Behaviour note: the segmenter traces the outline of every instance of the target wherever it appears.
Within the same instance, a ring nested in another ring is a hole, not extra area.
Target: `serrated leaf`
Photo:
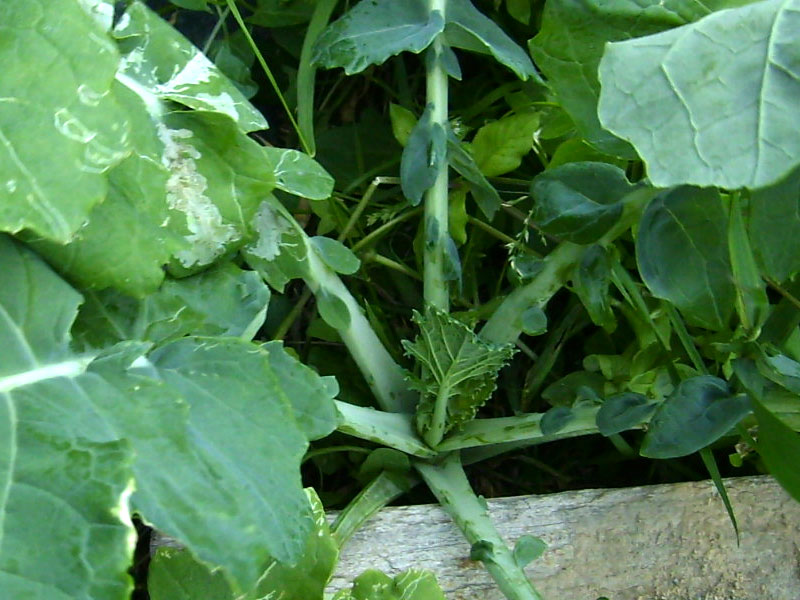
[[[640,453],[644,457],[665,459],[688,455],[708,446],[727,433],[743,418],[753,410],[747,395],[731,393],[726,382],[718,378],[706,375],[702,375],[681,381],[675,390],[657,409],[650,421],[650,426],[642,445]]]
[[[541,173],[532,182],[531,193],[535,201],[533,219],[546,232],[580,244],[594,243],[618,221],[622,213],[622,198],[636,187],[629,182],[621,168],[605,163],[584,162],[580,163],[569,163]]]
[[[306,600],[314,598],[322,598],[324,590],[338,559],[339,549],[329,530],[322,504],[312,488],[306,488],[306,492],[313,516],[314,526],[305,539],[302,557],[295,565],[288,566],[270,560],[254,589],[243,595],[235,594],[220,572],[212,570],[207,566],[199,562],[186,550],[166,547],[159,548],[150,564],[148,576],[148,591],[152,600],[197,600],[201,598],[209,598],[215,600],[255,600],[277,596],[283,600]]]
[[[0,104],[0,230],[15,233],[25,228],[39,236],[62,244],[70,240],[85,221],[91,209],[103,200],[107,191],[107,171],[125,158],[130,151],[128,140],[130,124],[111,91],[119,56],[102,23],[94,20],[73,0],[62,0],[33,4],[24,0],[5,0],[2,7],[3,43],[0,49],[0,61],[3,66],[2,100]]]
[[[482,341],[469,327],[446,314],[433,308],[428,308],[423,316],[415,311],[414,320],[420,328],[420,333],[413,342],[406,340],[402,342],[407,355],[413,357],[421,369],[420,376],[410,375],[410,385],[423,393],[417,411],[417,427],[423,433],[430,425],[437,398],[446,403],[445,432],[473,418],[479,408],[488,400],[495,388],[497,373],[511,358],[514,352],[513,346],[490,344]]]
[[[605,399],[596,416],[596,423],[600,433],[607,437],[635,427],[646,421],[655,410],[657,405],[649,401],[644,395],[630,392],[624,392]]]
[[[129,505],[159,529],[182,541],[201,559],[220,566],[235,589],[246,589],[256,581],[268,555],[292,562],[301,550],[297,537],[309,527],[298,469],[309,439],[295,422],[289,393],[270,363],[269,354],[251,343],[231,338],[183,338],[150,352],[148,343],[125,342],[95,355],[79,356],[70,349],[68,332],[81,298],[29,251],[3,237],[0,241],[0,261],[5,265],[0,286],[0,340],[6,349],[0,370],[2,396],[0,428],[13,433],[0,444],[0,509],[6,534],[0,549],[3,590],[18,598],[31,593],[57,596],[62,585],[63,597],[127,598],[126,570],[132,551]],[[312,386],[319,402],[331,403],[332,386],[319,380]],[[48,542],[30,555],[19,554],[28,542],[46,536]],[[56,536],[52,516],[59,514],[69,533]],[[47,488],[47,500],[27,497],[29,482],[35,490]],[[74,509],[63,511],[64,503],[90,511],[76,520]],[[69,556],[81,557],[79,563],[69,563]],[[75,555],[76,543],[87,545]],[[103,525],[102,536],[92,524]],[[52,565],[43,552],[52,552]],[[76,486],[74,477],[86,479]]]
[[[735,296],[727,244],[726,224],[728,219],[718,192],[712,189],[701,189],[684,186],[660,194],[650,202],[641,219],[636,244],[636,256],[642,278],[654,296],[670,301],[680,310],[688,324],[714,330],[726,327],[733,311]]]
[[[157,117],[164,109],[159,106],[165,101],[173,101],[193,109],[223,113],[234,120],[243,131],[248,132],[268,128],[267,122],[258,110],[251,104],[231,81],[227,79],[217,67],[182,35],[141,2],[133,2],[119,19],[113,31],[122,52],[117,79],[141,96],[150,113]]]
[[[371,64],[381,64],[391,56],[407,51],[418,53],[425,49],[444,28],[443,15],[437,11],[430,11],[423,0],[407,0],[400,2],[393,0],[362,0],[326,29],[317,40],[312,61],[326,68],[343,67],[347,75],[358,73]]]
[[[601,92],[597,72],[606,42],[640,37],[682,25],[700,18],[718,9],[743,3],[738,0],[711,0],[701,3],[688,3],[683,0],[650,0],[634,3],[623,0],[550,0],[545,4],[540,31],[529,44],[533,58],[546,77],[549,85],[555,92],[560,103],[575,121],[582,135],[590,143],[606,153],[632,159],[636,157],[630,145],[604,129],[597,116],[597,103]]]
[[[451,129],[448,133],[447,144],[447,155],[449,165],[467,181],[470,191],[479,207],[486,217],[491,221],[501,203],[499,194],[480,170],[467,146],[457,138]]]
[[[401,160],[401,186],[404,194],[411,204],[415,206],[419,204],[425,191],[433,185],[443,161],[447,160],[447,144],[446,133],[441,125],[432,122],[430,105],[428,106],[413,129],[403,150]]]
[[[609,44],[599,65],[600,94],[598,113],[602,126],[632,143],[647,165],[648,177],[658,188],[686,184],[734,189],[763,187],[774,183],[800,164],[800,136],[796,134],[800,121],[796,109],[796,99],[800,93],[800,63],[796,51],[796,33],[800,25],[800,3],[796,0],[768,0],[713,13],[694,23],[638,39]]]
[[[480,128],[473,139],[471,146],[472,155],[481,172],[488,177],[503,175],[519,167],[524,156],[532,150],[534,133],[539,126],[540,116],[537,112],[527,112],[508,116],[487,124]]]
[[[473,51],[492,55],[497,61],[512,70],[520,79],[525,80],[532,78],[537,81],[542,82],[527,53],[514,42],[497,24],[475,8],[470,0],[447,0],[446,13],[446,34],[448,43],[453,46]]]
[[[316,251],[321,259],[332,269],[338,273],[347,274],[353,274],[357,272],[361,263],[357,256],[348,248],[343,244],[335,239],[323,236],[314,236],[309,239],[309,242]]]

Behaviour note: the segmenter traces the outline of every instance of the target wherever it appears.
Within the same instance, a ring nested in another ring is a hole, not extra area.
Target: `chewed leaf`
[[[122,82],[140,95],[152,114],[158,115],[164,111],[163,101],[177,102],[191,108],[222,113],[233,119],[246,132],[264,129],[268,126],[264,118],[229,79],[204,55],[184,37],[141,2],[135,2],[121,16],[112,32],[124,50],[117,77]]]
[[[447,403],[445,432],[473,418],[478,410],[489,398],[496,386],[497,373],[510,359],[514,352],[513,346],[490,344],[482,341],[469,327],[446,314],[433,308],[428,308],[424,315],[414,312],[414,320],[420,328],[420,335],[412,342],[404,340],[403,346],[407,354],[415,359],[420,369],[420,376],[411,376],[411,386],[423,393],[417,412],[417,426],[420,431],[425,431],[429,427],[437,397],[444,395]]]
[[[405,51],[418,53],[425,49],[444,28],[444,21],[440,12],[430,11],[423,0],[362,0],[342,17],[330,25],[317,40],[312,61],[326,68],[343,67],[346,74],[351,75],[361,71],[371,64],[381,64],[390,57]]]

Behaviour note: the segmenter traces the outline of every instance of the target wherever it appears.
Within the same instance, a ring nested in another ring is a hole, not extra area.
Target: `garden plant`
[[[536,534],[502,540],[468,476],[470,467],[503,455],[587,438],[603,439],[622,456],[666,461],[698,454],[736,528],[718,461],[771,473],[794,498],[800,498],[800,103],[800,0],[341,0],[129,0],[0,0],[0,600],[119,600],[135,594],[155,600],[322,599],[346,539],[376,511],[412,490],[427,489],[449,513],[506,598],[541,599],[523,568],[547,550]],[[444,599],[432,572],[414,569],[398,575],[367,571],[335,600]],[[180,542],[151,556],[146,579],[133,563],[150,528]],[[343,463],[349,468],[347,485],[326,487],[324,474],[340,477]],[[305,489],[300,471],[323,474]],[[324,506],[344,506],[331,524]]]

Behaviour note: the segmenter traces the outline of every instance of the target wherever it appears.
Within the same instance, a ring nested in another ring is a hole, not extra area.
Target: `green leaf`
[[[409,569],[391,578],[378,571],[372,570],[365,571],[355,579],[351,590],[342,590],[333,596],[333,600],[445,600],[444,594],[439,586],[433,573],[427,570]]]
[[[588,371],[575,371],[562,377],[543,390],[541,397],[554,406],[573,406],[576,402],[589,396],[602,395],[605,379],[600,374]],[[587,389],[592,391],[587,395]]]
[[[632,143],[646,163],[649,177],[656,187],[686,184],[734,189],[763,187],[776,182],[800,164],[800,137],[796,134],[800,121],[796,109],[796,99],[800,93],[800,62],[797,57],[796,32],[800,26],[797,0],[768,0],[733,9],[716,12],[697,22],[651,36],[608,45],[598,70],[602,87],[598,108],[599,120],[609,130]]]
[[[317,40],[312,60],[326,68],[343,67],[347,75],[358,73],[371,64],[381,64],[391,56],[407,51],[418,53],[425,49],[444,28],[443,15],[437,11],[429,11],[426,3],[421,0],[407,0],[399,3],[394,0],[362,0],[326,29]]]
[[[526,335],[533,336],[541,335],[547,331],[548,323],[547,315],[541,307],[537,306],[532,306],[524,311],[521,316],[521,320],[522,330]]]
[[[448,229],[451,237],[456,245],[461,246],[467,242],[467,236],[466,227],[469,221],[469,217],[466,206],[466,199],[467,193],[465,189],[457,189],[451,191],[448,195]]]
[[[157,117],[164,112],[164,101],[172,101],[194,109],[222,113],[234,120],[245,132],[266,129],[268,125],[261,113],[250,103],[233,83],[225,77],[217,67],[182,35],[141,2],[134,2],[120,18],[113,30],[121,51],[122,57],[116,77],[122,83],[140,95],[151,115]]]
[[[800,196],[800,169],[785,180],[774,186],[753,192],[750,197],[748,226],[749,236],[755,256],[767,276],[779,283],[788,280],[800,271],[800,262],[796,259],[800,254],[800,211],[797,206]]]
[[[432,122],[430,105],[428,106],[413,129],[403,150],[401,161],[401,184],[404,194],[411,204],[415,206],[419,204],[425,191],[433,185],[443,161],[447,159],[447,143],[446,134],[441,125]]]
[[[680,26],[700,18],[715,10],[733,5],[742,4],[742,0],[711,0],[701,3],[689,3],[684,0],[648,0],[633,3],[626,0],[549,0],[545,5],[539,32],[529,45],[533,58],[546,77],[549,85],[555,92],[559,102],[575,121],[583,137],[590,143],[605,153],[632,159],[636,157],[630,145],[604,129],[597,116],[597,105],[601,90],[597,72],[606,42],[636,38]],[[637,65],[638,55],[631,64]]]
[[[540,538],[530,535],[523,535],[517,541],[514,547],[513,552],[514,560],[520,568],[523,568],[541,556],[547,548],[547,543]]]
[[[800,435],[765,407],[759,399],[752,398],[752,407],[759,425],[757,444],[756,448],[770,472],[781,485],[795,500],[800,501],[800,472],[797,467],[800,456]]]
[[[297,559],[301,550],[298,538],[309,525],[298,469],[309,439],[293,418],[290,388],[281,387],[298,376],[275,372],[267,352],[250,343],[232,338],[182,338],[147,354],[149,343],[125,342],[95,356],[76,355],[70,350],[68,332],[81,298],[27,250],[2,237],[0,255],[4,268],[0,296],[0,340],[6,349],[0,372],[0,389],[4,391],[0,428],[13,433],[0,449],[1,509],[7,532],[23,527],[25,536],[46,536],[56,562],[46,570],[40,551],[22,561],[18,553],[24,541],[8,534],[0,551],[4,573],[23,572],[33,581],[58,576],[64,585],[74,584],[65,598],[93,585],[119,587],[120,593],[83,595],[122,598],[127,587],[124,574],[131,552],[127,502],[157,528],[182,541],[201,559],[220,566],[234,587],[245,590],[257,580],[267,555],[290,561]],[[304,375],[318,402],[331,404],[331,384],[317,378],[315,385]],[[79,566],[63,560],[73,552],[77,539],[89,543]],[[70,533],[61,539],[52,531],[51,515],[61,513]],[[74,513],[56,507],[64,502],[95,511],[74,521]],[[30,483],[35,490],[52,483],[47,500],[28,498]],[[93,469],[83,485],[74,486],[73,474],[84,477],[87,468]],[[108,524],[108,532],[98,537],[91,523]],[[55,565],[75,571],[67,577]],[[19,584],[4,582],[4,591]]]
[[[317,162],[306,154],[295,150],[270,147],[261,147],[261,151],[268,160],[272,167],[267,169],[274,173],[276,187],[288,193],[314,200],[323,200],[329,198],[333,191],[334,181],[330,174]]]
[[[158,550],[150,563],[148,579],[148,591],[152,600],[197,600],[201,598],[212,598],[216,600],[254,600],[276,596],[284,600],[305,600],[323,597],[324,589],[338,559],[339,549],[330,532],[322,504],[313,489],[307,487],[306,492],[314,518],[314,526],[305,539],[301,558],[295,565],[289,566],[273,561],[269,562],[255,588],[243,596],[234,593],[219,571],[213,571],[207,566],[199,562],[186,550],[164,547]]]
[[[414,358],[421,370],[419,375],[410,375],[410,386],[423,393],[417,411],[417,426],[421,433],[430,428],[436,404],[446,405],[444,433],[473,418],[479,408],[488,400],[495,388],[497,373],[510,359],[514,352],[514,346],[490,344],[482,341],[469,327],[446,314],[433,308],[428,308],[423,316],[415,311],[413,317],[421,331],[413,342],[403,340],[403,346],[408,356]]]
[[[731,393],[726,382],[718,378],[705,375],[682,380],[673,393],[657,409],[650,422],[650,427],[644,439],[641,449],[641,456],[664,459],[688,455],[708,446],[727,433],[742,419],[753,410],[746,394],[735,395]]]
[[[86,347],[100,348],[127,340],[138,340],[158,343],[182,337],[186,335],[231,336],[251,340],[264,322],[270,297],[269,290],[254,271],[243,271],[230,262],[197,275],[178,280],[168,278],[158,291],[141,299],[133,298],[112,290],[88,293],[72,331],[77,341]]]
[[[685,186],[662,193],[651,201],[642,217],[636,242],[637,261],[642,278],[654,296],[670,301],[680,310],[688,324],[714,330],[724,329],[727,325],[733,312],[735,295],[727,243],[727,216],[718,192],[712,189],[701,189]]]
[[[616,326],[616,319],[610,304],[609,285],[611,281],[611,261],[614,260],[607,249],[599,245],[593,245],[587,248],[575,270],[573,277],[574,290],[586,309],[593,323],[609,331],[613,331]]]
[[[101,202],[107,193],[107,171],[126,157],[130,150],[128,139],[130,124],[111,90],[118,61],[118,52],[102,23],[94,21],[75,0],[56,0],[46,3],[31,3],[24,0],[5,0],[0,11],[0,20],[3,24],[3,43],[0,47],[0,62],[3,66],[2,100],[0,104],[0,230],[14,233],[22,229],[61,244],[69,241],[85,221],[92,207]]]
[[[509,14],[516,20],[523,24],[527,25],[530,23],[531,13],[531,0],[505,0],[506,8]]]
[[[360,267],[360,261],[356,255],[348,248],[343,244],[335,239],[323,236],[314,236],[309,239],[309,243],[313,246],[322,260],[332,269],[338,273],[346,274],[350,275],[356,273]]]
[[[446,35],[448,43],[453,46],[481,53],[490,54],[500,63],[512,70],[520,79],[525,80],[532,78],[536,81],[542,81],[526,52],[515,43],[497,24],[475,8],[470,0],[447,0],[446,13]]]
[[[447,156],[449,165],[467,181],[470,191],[479,207],[486,217],[491,221],[501,204],[499,194],[480,170],[467,145],[460,141],[451,130],[448,134],[447,141]]]
[[[519,167],[524,156],[532,150],[534,132],[539,128],[540,116],[537,112],[525,112],[511,115],[485,125],[478,130],[471,144],[472,155],[481,172],[488,177],[503,175]]]
[[[648,401],[646,397],[641,394],[629,392],[624,392],[605,399],[598,412],[596,418],[597,427],[602,435],[609,436],[637,427],[648,420],[655,410],[657,405]]]
[[[335,329],[340,330],[345,329],[349,326],[351,319],[349,311],[347,306],[339,296],[320,287],[320,290],[315,294],[318,308],[320,315],[326,323]]]
[[[179,7],[184,8],[191,10],[208,10],[208,5],[207,7],[208,0],[170,0],[171,3]]]
[[[391,103],[389,106],[389,112],[393,133],[395,138],[401,146],[405,146],[408,142],[410,135],[418,121],[413,112],[404,107],[397,104]]]
[[[615,166],[605,163],[584,162],[580,163],[569,163],[542,173],[535,178],[531,186],[531,193],[535,201],[533,219],[546,232],[580,244],[594,243],[608,231],[619,219],[622,213],[621,199],[636,187],[626,179],[625,172]]]
[[[574,420],[575,416],[570,408],[566,406],[554,406],[544,413],[540,421],[540,427],[542,434],[546,436],[556,434],[567,426],[570,422]]]
[[[736,309],[742,326],[752,338],[758,337],[762,327],[770,312],[770,307],[764,283],[762,279],[751,248],[750,241],[745,228],[739,195],[731,198],[730,214],[728,230],[728,243],[733,280],[736,296]]]

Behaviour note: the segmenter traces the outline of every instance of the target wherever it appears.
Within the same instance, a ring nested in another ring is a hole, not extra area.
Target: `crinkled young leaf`
[[[716,186],[729,189],[758,188],[773,184],[800,164],[800,118],[795,107],[800,90],[800,59],[797,52],[797,32],[800,28],[800,0],[767,0],[728,10],[716,12],[694,23],[655,35],[608,45],[599,67],[601,90],[598,108],[599,121],[610,131],[632,143],[646,163],[649,178],[658,188],[679,185]]]
[[[650,421],[650,426],[641,448],[641,456],[664,459],[688,455],[708,446],[727,433],[743,418],[753,410],[747,396],[742,394],[736,395],[731,392],[726,382],[718,378],[705,375],[682,380],[675,390],[657,409]]]
[[[521,48],[493,21],[477,10],[470,0],[447,0],[446,11],[446,34],[448,43],[453,46],[473,51],[492,55],[496,60],[510,69],[522,80],[532,79],[543,82],[526,52]]]
[[[72,333],[82,346],[99,348],[128,340],[139,340],[157,343],[189,335],[230,336],[251,339],[263,323],[270,297],[269,289],[255,272],[242,270],[230,262],[193,276],[177,280],[168,278],[159,290],[141,299],[131,298],[113,290],[86,293],[86,302],[81,306]]]
[[[182,35],[141,2],[135,1],[120,18],[112,33],[117,39],[122,55],[117,78],[126,85],[138,92],[152,114],[156,116],[163,112],[163,101],[173,101],[194,109],[223,113],[235,121],[242,130],[248,132],[267,128],[267,122],[231,81],[227,79],[217,67]]]
[[[428,106],[413,129],[403,150],[401,160],[401,184],[404,194],[412,205],[418,205],[424,193],[433,185],[443,161],[447,159],[447,140],[446,133],[442,126],[432,122],[431,113],[431,107]]]
[[[314,526],[305,539],[302,555],[298,563],[289,567],[271,560],[254,589],[243,595],[235,594],[220,573],[199,562],[187,550],[165,547],[159,549],[151,561],[148,579],[148,591],[152,600],[198,600],[202,598],[217,600],[254,600],[275,597],[285,600],[306,600],[321,599],[326,585],[338,560],[339,548],[329,529],[322,504],[313,489],[309,487],[306,491],[314,519]]]
[[[748,229],[751,243],[757,260],[767,276],[780,283],[794,276],[800,269],[800,261],[796,260],[800,253],[800,210],[797,205],[800,200],[800,169],[779,184],[753,192],[750,196]]]
[[[422,433],[429,428],[437,398],[447,403],[445,432],[473,418],[478,410],[490,397],[496,386],[496,378],[499,371],[511,358],[514,353],[513,345],[490,344],[482,341],[469,327],[446,314],[433,308],[428,308],[424,315],[414,312],[414,321],[419,325],[420,333],[413,342],[406,340],[402,342],[407,355],[414,358],[421,370],[420,375],[410,375],[410,386],[423,393],[417,411],[417,427]]]
[[[480,209],[488,219],[492,220],[501,203],[499,194],[479,168],[468,147],[455,136],[453,132],[449,130],[447,140],[447,156],[449,165],[468,182],[469,189]]]
[[[549,0],[545,3],[540,31],[529,44],[533,58],[546,77],[549,85],[555,92],[560,103],[575,121],[582,134],[590,143],[606,153],[631,158],[637,157],[630,145],[604,129],[597,116],[597,106],[600,90],[597,72],[606,42],[636,38],[680,26],[703,17],[711,12],[725,7],[744,4],[747,0],[710,0],[700,3],[677,0],[643,0],[635,2],[628,0]]]
[[[684,186],[660,194],[650,202],[641,219],[636,244],[636,252],[640,273],[646,285],[655,296],[672,302],[682,313],[688,324],[714,330],[726,327],[733,311],[735,294],[727,244],[727,216],[718,191],[711,189],[701,189]]]
[[[390,57],[405,51],[418,53],[425,49],[444,28],[443,15],[437,11],[430,11],[423,0],[405,0],[401,3],[394,0],[362,0],[326,29],[316,41],[313,61],[326,68],[343,67],[346,74],[350,75],[361,71],[371,64],[381,64]]]
[[[505,174],[519,167],[524,156],[530,152],[533,146],[533,134],[539,126],[540,116],[538,112],[526,112],[511,115],[489,123],[480,128],[473,139],[471,146],[472,155],[481,172],[488,177],[492,177]]]
[[[605,163],[584,162],[580,163],[569,163],[541,173],[532,182],[531,193],[535,201],[533,220],[546,232],[580,244],[594,243],[608,231],[619,219],[622,213],[622,198],[634,189],[635,185],[630,183],[621,168]]]
[[[92,208],[104,199],[108,188],[106,172],[125,158],[130,151],[129,140],[130,124],[111,91],[119,57],[115,45],[108,37],[102,24],[96,21],[73,0],[34,2],[26,0],[5,0],[0,5],[0,22],[3,28],[0,61],[3,70],[0,106],[0,230],[12,232],[27,229],[42,237],[62,244],[68,241],[83,224]]]
[[[433,573],[426,570],[414,569],[404,571],[392,578],[376,570],[367,570],[355,579],[351,590],[344,589],[335,594],[332,600],[445,600],[444,594],[439,586]]]

